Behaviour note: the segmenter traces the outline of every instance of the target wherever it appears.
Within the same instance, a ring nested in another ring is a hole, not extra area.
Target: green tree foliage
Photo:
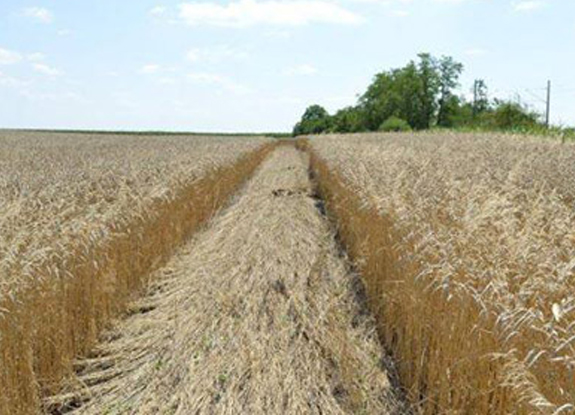
[[[418,76],[421,90],[420,91],[421,108],[418,122],[410,123],[416,128],[427,128],[431,127],[436,111],[441,102],[437,102],[437,95],[442,86],[441,81],[441,74],[438,69],[438,61],[428,53],[423,53],[418,55],[419,59],[418,70]]]
[[[459,86],[459,78],[463,70],[463,65],[457,62],[451,57],[442,57],[435,65],[439,79],[439,91],[437,125],[443,127],[449,127],[453,126],[453,116],[457,111],[459,105],[459,101],[452,91]]]
[[[307,108],[303,115],[301,120],[295,126],[293,132],[294,135],[314,134],[318,134],[329,130],[331,125],[331,118],[328,112],[324,108],[319,105],[312,105]]]
[[[480,79],[476,81],[475,91],[476,95],[476,99],[473,105],[473,114],[476,115],[486,112],[490,109],[490,105],[488,97],[488,89],[486,84],[484,80]]]
[[[360,132],[366,130],[364,113],[357,107],[346,107],[338,111],[333,115],[331,123],[331,129],[333,132],[348,133]]]
[[[395,116],[391,116],[381,124],[378,131],[387,132],[402,132],[411,131],[410,125],[404,120]]]
[[[419,62],[410,62],[405,67],[377,74],[365,93],[360,97],[359,106],[365,113],[366,125],[367,129],[375,131],[387,119],[392,116],[396,116],[405,120],[415,129],[425,129],[432,126],[438,106],[438,93],[440,89],[440,79],[437,60],[428,54],[419,54]]]
[[[416,130],[438,127],[448,128],[525,129],[541,128],[537,115],[518,103],[503,101],[489,101],[487,86],[483,80],[476,81],[474,102],[469,102],[455,94],[464,66],[447,55],[437,59],[428,53],[418,54],[417,61],[411,61],[403,67],[381,72],[375,75],[372,82],[360,97],[356,106],[346,107],[330,116],[325,109],[318,105],[309,106],[303,116],[294,128],[294,135],[323,133],[327,131],[345,133],[385,130],[390,131],[407,126]]]
[[[451,123],[447,126],[492,130],[515,130],[539,132],[546,130],[544,126],[539,120],[539,114],[530,110],[527,106],[523,105],[520,101],[512,101],[495,99],[492,101],[488,100],[487,86],[483,80],[477,80],[474,86],[475,100],[472,102],[466,102],[460,99],[458,104],[453,106],[453,114],[451,118]]]
[[[323,132],[327,130],[344,133],[364,131],[377,131],[383,123],[391,117],[396,117],[406,121],[412,129],[427,129],[437,124],[439,115],[443,124],[447,124],[447,120],[453,113],[452,106],[457,105],[453,91],[457,84],[463,66],[449,57],[437,59],[429,54],[423,53],[418,55],[417,61],[410,61],[406,66],[376,74],[372,82],[360,97],[357,105],[339,110],[333,117],[329,117],[323,108],[316,105],[309,107],[294,129],[294,134],[311,134]]]
[[[536,127],[538,123],[538,115],[522,105],[520,103],[514,102],[496,101],[496,107],[493,112],[493,123],[495,128],[504,130],[521,129],[527,129]]]

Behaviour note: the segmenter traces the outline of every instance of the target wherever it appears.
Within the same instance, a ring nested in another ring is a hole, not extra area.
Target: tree
[[[393,83],[392,74],[387,72],[377,73],[372,82],[368,87],[365,93],[360,97],[359,106],[364,115],[365,125],[368,130],[375,131],[384,120],[391,115],[393,111],[390,95]]]
[[[338,111],[332,116],[331,127],[331,131],[342,133],[350,133],[363,131],[367,130],[367,126],[365,124],[365,115],[359,107],[353,107],[346,107]]]
[[[404,67],[377,74],[365,93],[360,97],[360,106],[365,114],[367,128],[373,131],[377,131],[380,125],[391,116],[396,116],[405,120],[414,128],[419,129],[429,128],[430,122],[430,114],[433,110],[433,97],[429,97],[429,92],[432,88],[432,78],[431,74],[422,75],[417,65],[413,61]]]
[[[452,94],[442,102],[442,109],[438,116],[438,120],[437,125],[444,128],[449,128],[469,124],[472,120],[472,113],[471,104],[468,104],[458,96]],[[440,120],[439,116],[443,117]]]
[[[361,95],[357,106],[344,108],[331,117],[324,109],[318,106],[310,106],[299,123],[294,127],[294,134],[309,134],[318,133],[328,130],[340,132],[352,132],[368,130],[377,131],[385,120],[394,117],[404,120],[414,129],[427,129],[435,125],[447,127],[466,122],[468,105],[456,96],[454,91],[459,84],[459,78],[463,70],[463,65],[446,56],[438,59],[427,53],[418,54],[418,61],[411,61],[403,67],[377,73],[365,92]]]
[[[360,107],[364,110],[366,118],[366,126],[371,130],[377,130],[384,120],[394,116],[404,119],[415,129],[427,129],[434,125],[437,119],[438,125],[449,125],[451,113],[456,112],[459,101],[455,97],[453,91],[458,85],[459,77],[463,69],[463,65],[455,61],[450,57],[443,57],[439,60],[426,53],[418,54],[419,60],[410,62],[404,67],[377,74],[365,93],[360,97]]]
[[[394,71],[394,83],[392,91],[394,109],[385,119],[392,115],[396,116],[407,121],[414,129],[422,129],[429,128],[428,107],[431,103],[427,94],[425,83],[422,78],[420,70],[414,62],[410,62],[406,67]]]
[[[331,119],[329,114],[324,108],[319,105],[312,105],[307,108],[299,122],[295,126],[293,132],[294,135],[313,134],[318,134],[329,130],[331,122]]]
[[[473,104],[465,101],[465,98],[453,97],[452,100],[453,101],[457,100],[457,104],[451,104],[452,106],[450,110],[451,113],[449,125],[451,127],[455,127],[470,126],[474,123],[473,110]]]
[[[480,79],[476,80],[475,87],[475,99],[473,105],[473,111],[474,115],[478,115],[489,110],[488,90],[487,86],[484,80]]]
[[[457,62],[451,57],[444,56],[439,61],[437,67],[439,78],[439,96],[438,105],[439,107],[437,119],[437,124],[440,126],[447,127],[452,126],[451,118],[456,110],[455,104],[459,101],[454,100],[453,90],[459,86],[459,78],[463,70],[463,65]]]
[[[496,101],[496,107],[493,114],[493,119],[495,128],[507,130],[519,128],[530,128],[535,127],[538,123],[538,114],[532,112],[526,107],[517,102]]]
[[[427,53],[422,53],[418,55],[420,60],[418,67],[419,74],[421,81],[421,101],[422,105],[420,119],[420,124],[423,128],[427,128],[431,127],[437,107],[436,97],[439,89],[442,85],[441,75],[438,71],[438,65],[437,60]]]

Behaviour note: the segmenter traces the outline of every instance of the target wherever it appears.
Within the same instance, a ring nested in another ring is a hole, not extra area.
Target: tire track
[[[209,227],[183,248],[160,270],[148,296],[132,307],[133,313],[113,329],[89,359],[77,362],[78,375],[65,393],[46,401],[46,409],[53,413],[189,414],[193,413],[250,414],[308,413],[319,414],[359,413],[397,413],[405,411],[385,371],[383,352],[369,316],[364,313],[355,296],[355,279],[341,256],[327,221],[318,211],[309,177],[307,155],[290,146],[280,146],[270,155],[231,206],[215,218]]]

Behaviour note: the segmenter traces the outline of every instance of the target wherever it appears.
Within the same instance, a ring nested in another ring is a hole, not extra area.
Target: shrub
[[[296,125],[293,130],[293,135],[295,136],[309,134],[319,134],[328,131],[330,128],[331,122],[331,118],[328,112],[322,107],[318,105],[312,105],[307,108],[300,121]]]
[[[379,131],[386,132],[403,132],[412,130],[410,125],[404,120],[400,118],[395,116],[391,116],[382,123],[379,128]]]
[[[501,102],[495,110],[493,118],[496,128],[504,130],[523,128],[530,128],[538,126],[537,118],[537,114],[531,112],[525,107],[518,103],[510,102]]]

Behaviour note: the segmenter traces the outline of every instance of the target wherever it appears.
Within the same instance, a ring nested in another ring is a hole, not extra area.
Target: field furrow
[[[115,326],[89,357],[76,363],[77,375],[62,394],[44,401],[46,409],[53,413],[72,411],[85,414],[119,413],[133,414],[248,413],[252,414],[289,413],[398,413],[404,410],[388,375],[388,362],[377,339],[372,320],[363,303],[361,286],[338,249],[333,233],[319,209],[309,177],[307,156],[291,146],[280,146],[269,156],[230,207],[213,219],[209,227],[199,234],[157,271],[148,295],[132,306],[132,315]]]

